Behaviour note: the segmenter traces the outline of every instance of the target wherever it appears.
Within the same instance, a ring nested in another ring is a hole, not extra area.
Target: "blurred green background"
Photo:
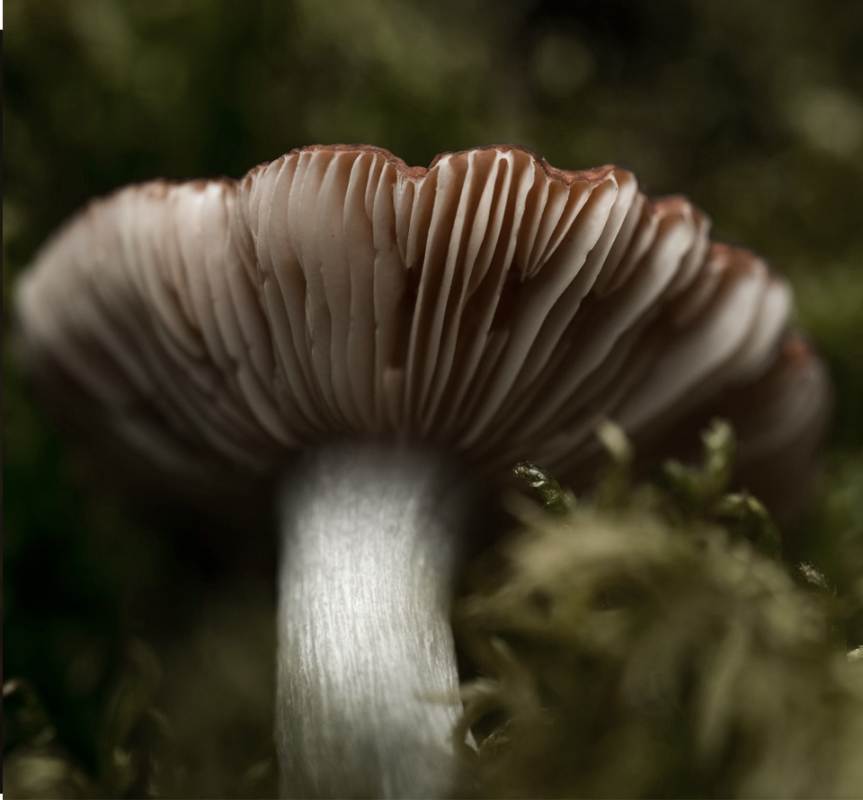
[[[411,164],[426,165],[439,152],[498,142],[516,142],[532,148],[557,167],[577,169],[614,161],[634,170],[650,194],[685,193],[712,216],[715,237],[750,246],[788,277],[797,291],[797,318],[826,359],[835,383],[835,411],[809,553],[841,588],[863,575],[863,4],[856,0],[724,0],[458,0],[5,0],[3,196],[4,420],[4,675],[28,678],[57,730],[54,737],[88,773],[106,776],[105,738],[144,735],[139,711],[116,711],[117,680],[133,673],[145,707],[162,672],[161,706],[171,707],[171,691],[183,696],[170,722],[190,776],[203,774],[215,764],[252,772],[261,793],[268,784],[270,669],[265,656],[272,644],[268,617],[273,590],[265,572],[229,567],[187,534],[199,521],[131,510],[99,486],[76,450],[67,445],[15,371],[12,308],[15,278],[51,230],[89,198],[137,180],[243,174],[250,167],[306,143],[367,142],[388,148]],[[139,791],[112,766],[118,791]],[[184,730],[199,731],[197,749],[188,743]],[[17,745],[15,729],[4,738],[4,748]]]

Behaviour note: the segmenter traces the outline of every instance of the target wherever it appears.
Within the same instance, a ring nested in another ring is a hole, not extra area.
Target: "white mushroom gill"
[[[597,454],[592,431],[598,416],[614,417],[635,439],[651,439],[714,406],[724,408],[741,429],[741,453],[750,459],[754,483],[771,460],[785,464],[787,481],[805,477],[825,404],[825,380],[816,358],[787,332],[789,290],[750,252],[709,242],[707,218],[682,198],[649,200],[630,173],[611,166],[584,172],[558,171],[522,147],[490,147],[439,156],[428,169],[410,168],[386,151],[368,146],[318,146],[296,150],[233,181],[157,182],[128,188],[93,203],[53,237],[20,282],[17,298],[23,356],[35,375],[61,375],[89,396],[91,417],[169,474],[224,483],[282,473],[288,453],[306,448],[319,480],[299,494],[288,486],[283,499],[279,740],[286,793],[411,795],[450,791],[453,766],[441,767],[441,732],[452,719],[453,707],[429,702],[420,685],[439,697],[456,688],[455,658],[446,622],[448,596],[458,566],[459,532],[468,501],[437,502],[450,453],[488,474],[528,458],[568,480]],[[314,603],[354,585],[357,608],[391,614],[399,601],[378,596],[386,575],[405,567],[395,586],[415,586],[417,603],[407,625],[362,628],[346,614]],[[391,458],[363,457],[328,444],[338,439],[390,444]],[[380,664],[413,665],[413,678],[381,694]],[[386,540],[396,528],[404,542],[432,541],[432,550],[403,560]],[[342,550],[366,547],[355,556],[366,565],[359,583],[347,582]],[[394,478],[393,460],[403,459],[403,475],[418,474],[413,494]],[[338,641],[360,643],[375,641],[361,658],[338,652]],[[420,441],[439,449],[418,468],[410,454]],[[324,662],[344,665],[350,676],[321,673]],[[346,538],[324,548],[323,531]],[[373,758],[361,742],[380,742]],[[391,513],[392,526],[372,517]],[[364,774],[360,789],[348,781]]]

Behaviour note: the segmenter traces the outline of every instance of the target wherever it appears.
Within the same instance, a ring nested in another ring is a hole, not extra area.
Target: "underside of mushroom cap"
[[[428,169],[411,167],[379,147],[338,145],[305,147],[252,170],[243,179],[136,185],[90,204],[49,240],[17,287],[20,343],[27,366],[44,380],[74,387],[90,399],[75,412],[128,444],[164,471],[209,482],[265,475],[279,468],[288,452],[319,440],[358,436],[439,442],[492,469],[531,459],[566,480],[595,455],[594,425],[601,416],[615,419],[635,438],[673,428],[680,419],[709,414],[720,397],[760,462],[797,442],[801,473],[806,471],[826,405],[826,380],[817,359],[787,332],[790,292],[751,252],[710,242],[707,217],[683,198],[648,199],[630,172],[611,166],[583,172],[557,170],[523,147],[495,146],[439,155]]]

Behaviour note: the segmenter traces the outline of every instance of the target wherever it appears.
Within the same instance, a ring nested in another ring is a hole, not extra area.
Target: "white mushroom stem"
[[[284,797],[442,797],[453,793],[456,767],[452,731],[461,710],[455,652],[449,613],[471,496],[459,471],[437,453],[371,444],[324,447],[310,452],[286,480],[281,499],[282,541],[279,581],[276,738]]]

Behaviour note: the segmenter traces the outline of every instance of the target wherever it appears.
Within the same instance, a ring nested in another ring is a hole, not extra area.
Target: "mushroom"
[[[232,490],[277,476],[280,538],[276,739],[284,795],[405,797],[446,795],[454,790],[456,761],[450,736],[460,708],[449,608],[476,497],[468,475],[492,475],[526,458],[577,482],[598,456],[593,428],[600,417],[612,417],[636,440],[658,441],[683,419],[704,419],[718,401],[744,419],[758,402],[754,477],[795,451],[790,482],[805,478],[825,406],[826,382],[817,358],[787,330],[790,290],[748,251],[709,242],[707,217],[682,198],[647,199],[630,172],[611,166],[581,172],[557,170],[523,147],[495,146],[439,155],[428,169],[410,167],[383,149],[367,146],[313,146],[293,151],[239,179],[136,185],[90,204],[48,241],[17,287],[21,353],[36,377],[80,393],[76,414],[129,446],[129,451],[185,485]]]

